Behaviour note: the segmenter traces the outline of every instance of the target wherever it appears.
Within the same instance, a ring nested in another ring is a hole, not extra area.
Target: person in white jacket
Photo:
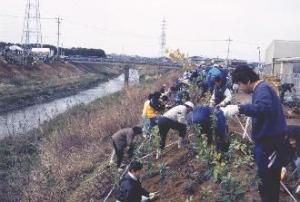
[[[160,136],[160,149],[163,150],[165,146],[166,138],[168,131],[171,129],[177,130],[179,132],[179,136],[180,138],[178,142],[178,146],[179,148],[185,143],[183,142],[187,142],[186,135],[187,125],[187,121],[186,117],[189,112],[193,110],[194,106],[193,102],[188,101],[183,104],[184,105],[179,105],[177,106],[172,108],[163,114],[158,120],[158,124]]]

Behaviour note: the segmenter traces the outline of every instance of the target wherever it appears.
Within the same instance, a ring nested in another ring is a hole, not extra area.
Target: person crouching
[[[110,160],[111,165],[114,161],[115,156],[116,157],[116,161],[115,162],[118,168],[119,168],[122,162],[123,157],[125,148],[128,147],[128,151],[127,151],[129,159],[130,158],[133,156],[134,152],[134,148],[135,144],[134,144],[136,136],[142,134],[142,128],[137,126],[136,126],[132,128],[127,128],[121,129],[112,135],[113,152]]]
[[[177,130],[179,132],[179,136],[180,138],[178,142],[178,147],[180,148],[185,143],[183,142],[187,142],[186,136],[187,126],[187,122],[186,117],[189,112],[193,110],[194,106],[193,102],[188,101],[183,104],[172,108],[165,113],[161,116],[159,117],[158,122],[159,131],[160,137],[160,149],[163,150],[165,146],[166,138],[168,131],[171,129]]]

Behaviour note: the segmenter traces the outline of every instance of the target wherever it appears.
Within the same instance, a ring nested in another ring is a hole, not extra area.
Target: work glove
[[[239,110],[238,105],[229,105],[225,107],[223,107],[219,108],[223,111],[225,117],[229,118],[234,116],[235,115],[239,113]]]
[[[221,107],[225,107],[225,103],[223,102],[222,102],[217,105],[217,106]]]
[[[149,193],[149,199],[151,200],[155,198],[156,193]]]
[[[132,158],[134,154],[135,145],[134,144],[130,144],[132,145],[129,145],[129,148],[127,152],[129,158]]]

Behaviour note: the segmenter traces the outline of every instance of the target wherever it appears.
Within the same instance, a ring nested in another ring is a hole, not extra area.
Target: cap
[[[190,101],[188,101],[183,104],[190,107],[193,109],[194,108],[194,104]]]

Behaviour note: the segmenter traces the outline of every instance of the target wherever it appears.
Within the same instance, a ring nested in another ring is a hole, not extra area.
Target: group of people
[[[232,98],[231,91],[228,86],[228,76],[225,75],[223,69],[216,67],[210,69],[205,76],[198,74],[199,70],[185,74],[172,86],[167,90],[164,84],[160,90],[149,95],[144,104],[142,115],[144,122],[144,130],[139,126],[123,129],[112,135],[113,149],[114,147],[111,163],[116,156],[116,165],[121,171],[124,148],[128,147],[128,156],[132,157],[134,149],[134,141],[135,137],[143,133],[146,138],[151,138],[151,128],[157,126],[160,138],[160,146],[157,152],[157,158],[159,158],[165,146],[167,135],[170,129],[177,131],[179,135],[178,148],[181,148],[190,142],[187,137],[187,128],[194,124],[199,124],[202,130],[202,133],[207,135],[208,139],[208,144],[216,143],[216,149],[221,152],[228,152],[229,144],[227,119],[239,114],[243,114],[252,118],[252,132],[251,137],[255,145],[254,150],[254,158],[258,168],[257,172],[260,179],[259,190],[261,198],[263,202],[274,202],[279,201],[280,177],[282,167],[286,165],[289,159],[288,158],[287,126],[280,99],[272,87],[266,81],[260,80],[259,76],[247,65],[240,65],[231,73],[232,83],[239,84],[239,89],[248,94],[252,94],[252,103],[236,105],[232,103]],[[136,161],[132,161],[129,167],[129,172],[121,179],[119,192],[123,193],[121,197],[116,197],[120,201],[138,202],[144,200],[151,200],[155,195],[155,193],[150,193],[143,189],[138,179],[142,168],[142,164]],[[212,85],[212,93],[209,106],[196,106],[192,103],[188,94],[188,85],[199,85],[199,80],[206,85],[206,90],[210,90]],[[216,135],[218,141],[213,142],[212,121],[210,116],[213,111],[216,115],[216,126],[214,135]],[[187,95],[178,100],[178,95],[183,92]]]

